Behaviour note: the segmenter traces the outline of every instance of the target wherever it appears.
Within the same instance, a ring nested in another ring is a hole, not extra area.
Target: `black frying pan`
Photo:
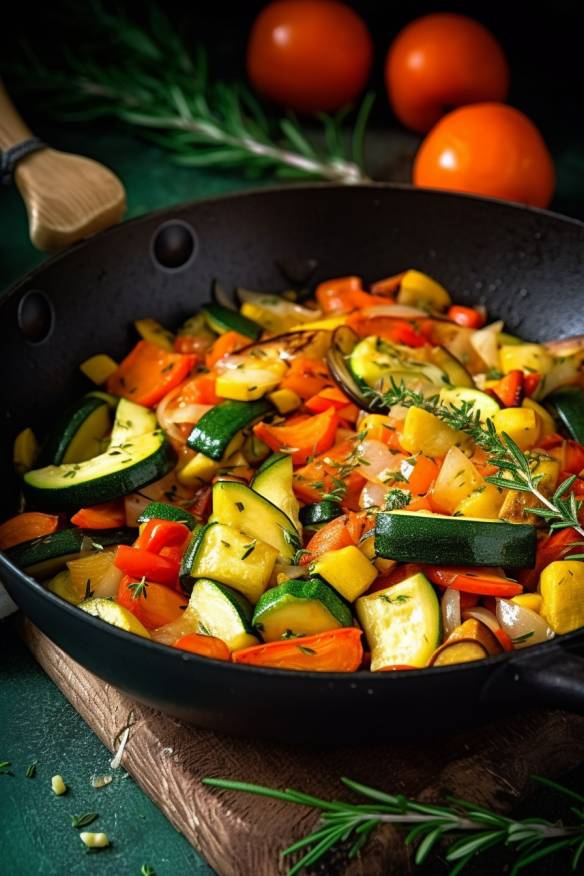
[[[281,289],[305,279],[310,258],[318,262],[312,281],[356,272],[370,280],[414,266],[438,278],[461,302],[485,301],[491,315],[505,319],[511,330],[540,341],[584,332],[584,225],[549,213],[474,198],[382,185],[350,188],[313,185],[238,195],[177,207],[124,224],[49,261],[15,285],[0,307],[0,344],[5,413],[0,442],[1,513],[14,511],[19,490],[11,468],[12,439],[27,424],[41,430],[65,401],[84,391],[77,365],[91,354],[104,351],[121,358],[132,342],[131,321],[149,315],[172,327],[206,301],[211,280],[263,290]],[[51,594],[0,556],[0,572],[13,598],[42,631],[86,668],[150,706],[220,731],[296,741],[356,742],[433,733],[484,721],[509,710],[553,705],[584,711],[584,630],[516,653],[453,667],[387,674],[363,672],[349,675],[306,673],[251,668],[212,661],[135,637],[85,614]]]

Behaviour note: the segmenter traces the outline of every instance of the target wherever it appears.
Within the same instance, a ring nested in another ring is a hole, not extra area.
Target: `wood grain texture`
[[[112,171],[97,162],[82,156],[61,152],[47,147],[32,153],[18,163],[13,177],[25,203],[29,220],[29,232],[32,243],[39,249],[45,251],[57,251],[110,226],[120,221],[125,210],[126,200],[124,187]],[[32,132],[21,119],[0,80],[0,149],[4,150],[30,137]]]
[[[337,781],[340,775],[426,800],[440,800],[450,793],[506,812],[528,791],[530,774],[537,773],[553,777],[584,761],[584,719],[558,712],[525,714],[475,731],[416,744],[377,746],[368,748],[330,747],[301,748],[289,745],[256,745],[253,741],[230,738],[193,727],[142,706],[84,670],[27,621],[23,622],[22,635],[34,656],[96,734],[114,752],[125,727],[131,727],[122,765],[221,876],[275,876],[286,871],[279,859],[279,851],[314,827],[316,813],[278,801],[209,788],[200,783],[205,775],[237,779],[279,787],[296,787],[322,797],[349,797]],[[375,832],[360,858],[348,864],[340,855],[326,863],[326,876],[408,876],[414,868],[398,832],[386,825]]]

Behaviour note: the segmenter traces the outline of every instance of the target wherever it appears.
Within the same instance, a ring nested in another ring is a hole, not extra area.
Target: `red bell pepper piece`
[[[523,587],[514,581],[484,572],[475,568],[442,568],[431,566],[427,566],[424,571],[431,581],[441,587],[454,589],[480,595],[510,598],[523,592]]]
[[[459,326],[474,329],[478,329],[484,326],[486,321],[485,317],[483,313],[473,308],[460,305],[452,305],[447,312],[447,317]]]
[[[338,387],[329,387],[322,390],[317,394],[313,396],[305,402],[305,407],[313,413],[319,413],[332,407],[336,410],[340,410],[350,404],[350,400]]]
[[[383,278],[370,285],[370,290],[372,294],[394,298],[398,292],[403,278],[405,276],[405,272],[400,273],[386,278]]]
[[[71,517],[71,523],[75,526],[90,529],[109,529],[126,526],[126,517],[124,504],[123,500],[113,500],[113,501],[93,506],[80,509],[76,514]]]
[[[309,457],[327,450],[333,445],[338,424],[338,416],[333,407],[306,420],[292,425],[274,426],[261,422],[254,426],[254,434],[274,451],[279,451],[285,448],[289,448],[293,463],[299,465],[305,463]]]
[[[514,650],[513,642],[509,635],[501,628],[500,628],[493,632],[495,636],[505,651],[510,652]]]
[[[516,369],[510,371],[502,378],[498,382],[495,386],[491,387],[497,398],[504,407],[516,407],[520,406],[523,399],[524,392],[523,388],[524,384],[524,373],[520,370]]]
[[[312,562],[319,556],[324,553],[353,545],[356,543],[351,534],[348,524],[348,520],[346,516],[341,516],[333,520],[326,524],[314,534],[308,543],[306,549],[307,553],[303,554],[300,560],[300,565],[307,565]]]
[[[135,615],[147,629],[154,629],[169,623],[177,619],[185,609],[186,597],[162,585],[148,581],[136,580],[129,576],[124,576],[118,588],[117,602]]]
[[[536,372],[523,372],[523,383],[524,395],[528,397],[532,396],[539,385],[541,381],[541,375]]]
[[[171,587],[177,587],[179,568],[179,563],[174,560],[160,556],[147,550],[141,548],[119,545],[117,549],[114,565],[119,569],[132,578],[138,579],[145,578],[146,580]]]
[[[179,546],[183,546],[190,535],[190,530],[185,524],[177,521],[171,521],[151,519],[142,526],[138,537],[134,544],[134,547],[146,550],[158,555],[163,548]]]

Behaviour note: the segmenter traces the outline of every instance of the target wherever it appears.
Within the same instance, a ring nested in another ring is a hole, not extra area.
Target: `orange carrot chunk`
[[[354,627],[337,629],[314,635],[256,646],[233,652],[232,657],[233,662],[240,664],[278,668],[290,670],[332,672],[353,672],[359,668],[363,658],[362,635],[360,630]]]
[[[166,625],[179,617],[184,609],[187,598],[166,586],[148,581],[144,582],[124,576],[119,585],[117,596],[117,602],[135,615],[147,629],[153,629]]]
[[[112,394],[123,397],[147,407],[153,407],[172,389],[185,379],[196,362],[196,356],[168,352],[160,347],[142,339],[126,357],[107,381],[107,390]]]
[[[113,501],[80,509],[76,514],[71,517],[71,523],[75,526],[88,529],[111,529],[127,525],[124,504],[123,500],[115,500]]]
[[[40,537],[48,535],[56,531],[59,521],[58,517],[39,512],[26,512],[9,519],[0,526],[0,550],[6,550],[18,544]]]
[[[321,413],[302,421],[291,425],[273,426],[261,422],[254,426],[254,434],[274,451],[284,450],[290,453],[294,464],[300,465],[306,462],[310,457],[322,452],[331,447],[334,441],[338,424],[338,416],[334,408],[329,408]]]
[[[221,639],[211,636],[193,633],[183,636],[173,643],[173,647],[178,648],[213,659],[229,661],[230,657],[230,652],[227,646]]]

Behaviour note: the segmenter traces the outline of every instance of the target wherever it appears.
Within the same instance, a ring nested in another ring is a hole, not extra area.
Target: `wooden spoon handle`
[[[10,98],[1,80],[0,81],[0,149],[4,151],[24,140],[29,139],[32,135],[31,131],[22,119]]]

